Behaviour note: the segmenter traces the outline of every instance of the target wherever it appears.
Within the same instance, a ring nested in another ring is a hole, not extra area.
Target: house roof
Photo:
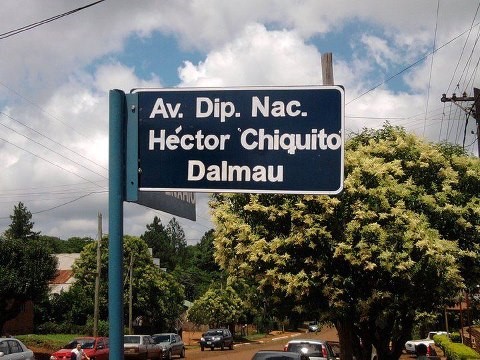
[[[54,254],[57,258],[58,262],[56,275],[54,279],[50,281],[49,285],[51,294],[58,294],[63,291],[67,291],[74,282],[75,280],[72,269],[73,263],[80,257],[80,253],[74,253],[70,254]]]

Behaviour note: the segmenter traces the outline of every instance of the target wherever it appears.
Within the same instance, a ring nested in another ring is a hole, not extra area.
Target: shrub
[[[108,337],[109,333],[109,324],[108,322],[103,320],[99,320],[97,329],[98,331],[98,336],[103,336]],[[83,333],[93,336],[93,319],[89,317],[86,324],[83,328]]]
[[[83,326],[73,324],[66,322],[62,323],[46,322],[45,323],[38,325],[36,329],[36,334],[74,334],[83,333]]]
[[[453,360],[480,359],[480,354],[464,344],[452,342],[446,335],[435,335],[434,338],[435,344],[442,348],[448,360]]]
[[[462,339],[460,333],[456,332],[454,332],[450,334],[450,340],[455,343],[461,343],[462,341]]]

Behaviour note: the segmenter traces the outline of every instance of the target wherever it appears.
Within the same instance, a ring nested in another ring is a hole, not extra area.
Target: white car
[[[407,353],[414,354],[416,353],[416,347],[420,344],[425,344],[428,348],[429,346],[434,344],[433,336],[438,335],[447,335],[448,333],[444,331],[433,331],[428,333],[428,335],[426,339],[414,340],[410,340],[405,343],[405,348],[407,352]]]
[[[296,339],[294,340],[290,340],[284,347],[284,352],[294,352],[300,354],[307,355],[310,360],[336,360],[335,354],[331,346],[328,342],[323,340],[307,339]]]
[[[33,360],[35,359],[33,351],[29,349],[19,340],[11,337],[5,338],[0,338],[0,359],[11,360],[9,359],[15,360],[19,359],[24,360]]]

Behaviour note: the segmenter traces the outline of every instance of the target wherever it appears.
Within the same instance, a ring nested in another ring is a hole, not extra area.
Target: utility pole
[[[98,331],[99,309],[99,299],[100,283],[101,261],[101,251],[102,229],[102,214],[98,212],[98,231],[97,238],[98,236],[97,247],[97,257],[95,287],[94,310],[94,315],[93,334],[96,338],[98,335]]]
[[[333,57],[332,53],[323,53],[321,59],[322,71],[323,85],[334,85],[333,68]]]
[[[471,113],[476,121],[476,127],[477,143],[478,155],[480,158],[480,89],[474,87],[474,96],[469,98],[465,92],[462,97],[457,97],[455,93],[449,98],[444,94],[442,94],[441,102],[451,102],[458,106],[468,114]],[[464,107],[458,103],[465,102],[466,101],[474,103],[471,107]]]
[[[129,305],[128,326],[128,332],[129,334],[133,334],[133,288],[132,284],[133,280],[133,271],[134,259],[133,250],[130,255],[129,274]]]

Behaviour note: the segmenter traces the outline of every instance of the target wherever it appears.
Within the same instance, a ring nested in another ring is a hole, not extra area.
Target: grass
[[[72,340],[77,337],[81,337],[83,335],[69,334],[51,334],[41,335],[32,334],[28,335],[19,335],[15,337],[20,340],[28,347],[44,348],[53,350],[57,350],[61,348]]]

